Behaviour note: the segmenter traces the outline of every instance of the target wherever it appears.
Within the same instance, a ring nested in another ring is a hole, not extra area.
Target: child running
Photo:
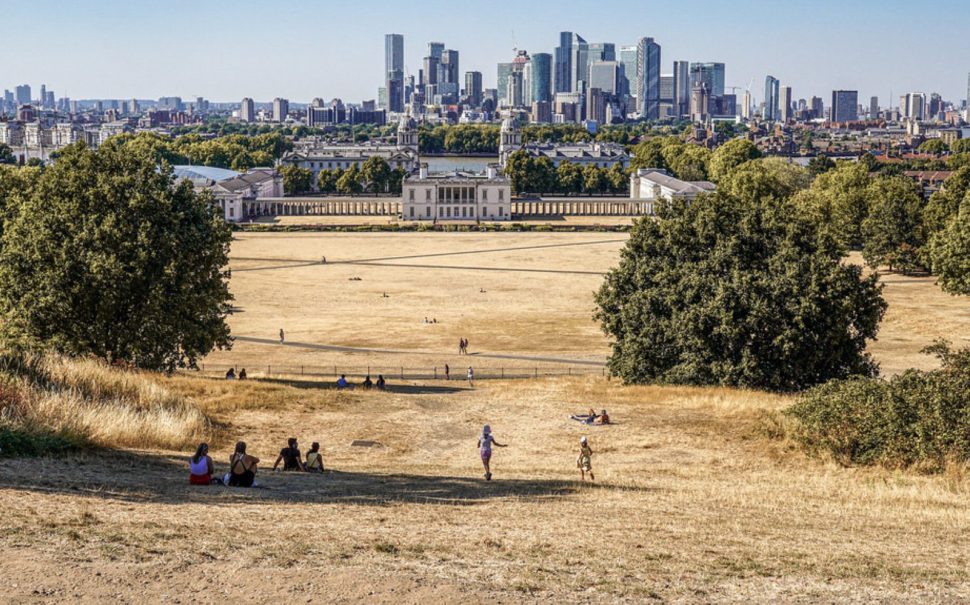
[[[590,481],[595,481],[591,463],[591,459],[593,452],[590,446],[589,446],[587,437],[583,436],[580,440],[580,444],[581,446],[579,456],[577,460],[577,465],[581,473],[581,480],[585,482],[586,473],[589,473]]]
[[[490,470],[490,460],[492,452],[492,446],[501,447],[507,447],[498,443],[493,436],[489,425],[485,425],[479,438],[478,445],[482,462],[484,467],[486,481],[490,481],[492,477]]]

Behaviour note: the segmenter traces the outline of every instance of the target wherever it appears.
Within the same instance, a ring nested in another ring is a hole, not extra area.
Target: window
[[[482,189],[482,201],[488,201],[488,190],[486,189]]]
[[[431,217],[431,208],[432,207],[428,206],[426,208],[426,215],[427,217]]]
[[[449,206],[447,209],[447,217],[450,218],[451,216],[451,209]]]
[[[413,189],[410,189],[409,192],[409,200],[413,202],[415,199],[415,193]]]
[[[439,207],[439,217],[443,217],[444,215],[444,209],[443,207]]]
[[[234,208],[230,207],[229,210],[229,217],[232,218],[234,217]]]
[[[467,217],[467,209],[466,207],[462,207],[462,217],[465,218]]]
[[[503,207],[500,206],[498,209],[498,214],[501,218],[504,214],[504,210]]]
[[[415,214],[415,209],[412,205],[410,208],[410,217],[413,218],[414,218]]]
[[[499,202],[504,201],[504,189],[499,189],[498,196]]]
[[[425,190],[426,196],[426,201],[431,201],[431,189],[427,189]]]

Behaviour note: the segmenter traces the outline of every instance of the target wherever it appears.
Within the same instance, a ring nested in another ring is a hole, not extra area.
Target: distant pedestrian
[[[236,379],[236,375],[235,370],[234,368],[230,368],[227,372],[225,376],[226,380],[232,380]]]
[[[577,466],[581,473],[581,480],[585,481],[586,473],[589,473],[590,481],[595,481],[591,463],[591,459],[593,452],[590,446],[589,446],[587,437],[583,436],[580,440],[580,452],[577,461]]]
[[[448,364],[445,364],[444,369],[445,377],[446,381],[450,381],[450,368]]]
[[[383,375],[378,375],[378,378],[376,382],[376,388],[379,390],[385,390],[386,388],[386,383],[385,379]]]
[[[285,334],[283,329],[281,328],[279,332],[279,336],[280,344],[284,344],[285,340]]]
[[[474,388],[474,373],[473,368],[469,365],[467,372],[467,379],[471,387]]]
[[[327,264],[327,261],[326,256],[323,256],[322,259],[322,264]]]
[[[247,378],[247,373],[245,368],[243,368],[239,371],[238,378],[240,380],[246,380]]]
[[[465,354],[464,353],[464,347],[465,347],[463,338],[462,337],[459,341],[459,355]]]

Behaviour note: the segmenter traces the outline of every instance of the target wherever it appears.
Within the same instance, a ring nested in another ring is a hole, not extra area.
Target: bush
[[[833,381],[809,391],[785,413],[795,420],[794,437],[813,453],[829,453],[842,464],[879,465],[894,468],[916,466],[928,470],[942,470],[949,461],[967,462],[970,458],[970,349],[953,352],[946,343],[939,343],[926,351],[936,353],[943,361],[942,368],[928,372],[911,370],[888,381],[859,378]]]

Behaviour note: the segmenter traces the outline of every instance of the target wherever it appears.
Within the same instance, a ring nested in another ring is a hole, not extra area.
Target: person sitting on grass
[[[242,368],[239,373],[238,378],[240,380],[246,380],[247,378],[247,373],[245,368]]]
[[[213,478],[213,463],[211,458],[208,454],[208,444],[203,442],[198,447],[194,456],[190,457],[189,464],[190,474],[189,483],[192,485],[202,485],[221,484],[222,480],[218,478]]]
[[[385,390],[386,386],[386,382],[383,376],[384,375],[378,375],[378,378],[376,382],[376,386],[378,390]]]
[[[321,473],[325,471],[320,451],[320,446],[318,442],[313,442],[306,456],[306,462],[305,467],[307,472],[316,473]]]
[[[372,388],[374,385],[369,374],[368,374],[362,384],[363,388],[368,390]]]
[[[339,379],[337,381],[337,388],[340,389],[344,389],[348,388],[348,383],[345,375],[341,375]]]
[[[585,482],[586,473],[589,473],[590,479],[591,481],[595,481],[591,464],[591,457],[593,453],[590,446],[589,446],[587,437],[583,436],[580,440],[580,444],[581,446],[579,456],[577,460],[577,465],[581,473],[581,480]]]
[[[608,414],[606,409],[603,409],[601,413],[595,420],[595,424],[602,425],[607,425],[611,424],[610,418]]]
[[[307,471],[303,463],[301,453],[297,446],[297,438],[288,438],[288,446],[282,449],[273,467],[273,471],[277,471],[281,460],[284,466],[282,470],[285,472],[296,471]]]
[[[227,372],[225,376],[226,380],[232,380],[236,379],[235,369],[234,368],[230,368]]]
[[[256,487],[255,478],[259,459],[246,453],[246,443],[241,441],[236,444],[235,450],[230,459],[230,471],[227,482],[229,486],[238,487]]]

